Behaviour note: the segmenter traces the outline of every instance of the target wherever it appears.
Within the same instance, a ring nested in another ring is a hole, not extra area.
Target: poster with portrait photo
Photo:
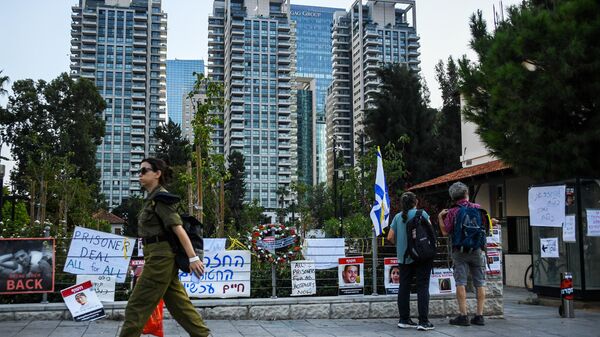
[[[386,290],[386,294],[398,294],[399,285],[400,281],[400,271],[397,258],[384,258],[384,285]]]
[[[89,280],[77,285],[61,290],[61,294],[66,305],[73,317],[74,321],[93,321],[105,317],[105,312],[103,306],[94,290],[94,285]]]
[[[349,257],[339,258],[338,272],[339,288],[339,295],[352,295],[363,294],[364,290],[364,280],[363,276],[364,270],[364,257],[360,256],[356,257]]]
[[[54,260],[55,242],[53,238],[0,238],[0,294],[48,293],[54,291]]]
[[[451,294],[456,293],[456,286],[452,270],[447,268],[434,268],[432,272],[430,279],[430,285],[429,287],[430,295]]]

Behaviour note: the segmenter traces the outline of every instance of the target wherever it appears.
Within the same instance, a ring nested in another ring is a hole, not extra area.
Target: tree
[[[442,95],[443,105],[440,111],[437,113],[435,123],[435,149],[434,156],[437,164],[432,172],[432,176],[438,176],[459,169],[461,166],[460,162],[461,150],[461,122],[459,80],[458,68],[456,62],[449,56],[446,66],[441,59],[435,68],[437,78]]]
[[[374,107],[365,111],[365,129],[367,135],[373,144],[381,146],[391,142],[399,149],[401,149],[406,167],[400,185],[413,184],[431,177],[432,168],[435,164],[435,159],[432,155],[434,148],[433,133],[435,110],[428,108],[420,76],[406,66],[398,64],[388,64],[377,71],[381,81],[381,89],[373,94],[374,102]]]
[[[488,32],[481,11],[471,17],[472,46],[479,58],[479,64],[465,59],[460,61],[461,88],[467,103],[464,109],[465,118],[477,125],[476,131],[492,154],[510,165],[519,173],[543,181],[557,180],[575,176],[597,176],[600,166],[600,158],[596,152],[600,145],[600,134],[597,127],[600,123],[600,47],[597,40],[600,35],[600,3],[594,0],[566,0],[544,1],[528,1],[518,7],[509,7],[507,20],[500,23],[493,33]]]
[[[1,75],[3,71],[4,70],[0,70],[0,96],[3,96],[7,94],[8,92],[4,87],[5,83],[8,83],[9,79],[9,77],[7,76],[3,76]]]
[[[141,209],[143,205],[143,199],[138,196],[131,196],[127,199],[124,199],[122,203],[114,209],[113,209],[112,213],[120,217],[125,220],[125,224],[123,230],[123,234],[127,236],[136,237],[138,236],[138,214]]]
[[[4,128],[2,135],[3,141],[10,143],[12,156],[16,161],[16,171],[13,178],[22,191],[27,176],[32,177],[32,163],[40,167],[64,157],[76,168],[75,176],[82,178],[88,185],[98,184],[99,174],[95,164],[96,147],[100,144],[105,131],[101,114],[106,104],[93,83],[85,79],[72,80],[65,72],[49,83],[42,80],[35,82],[30,79],[16,81],[13,85],[13,94],[9,98],[7,109],[3,110],[0,115],[0,123]]]
[[[230,214],[230,218],[238,232],[242,226],[242,214],[246,190],[245,175],[245,159],[242,153],[238,151],[232,151],[228,157],[228,179],[225,184],[226,202]]]
[[[191,158],[191,147],[189,141],[182,136],[182,131],[179,125],[175,123],[170,119],[168,123],[160,125],[155,129],[154,137],[158,140],[159,144],[156,148],[156,156],[164,161],[171,166],[185,166]]]

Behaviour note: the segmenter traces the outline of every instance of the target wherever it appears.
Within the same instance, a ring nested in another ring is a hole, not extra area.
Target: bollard
[[[45,225],[44,230],[44,236],[45,238],[49,238],[50,236],[50,227],[49,225]],[[42,299],[41,303],[43,304],[47,304],[49,303],[47,297],[48,296],[47,293],[43,293],[42,295]]]
[[[572,272],[565,272],[561,274],[561,305],[559,309],[559,314],[564,318],[574,318],[574,312],[573,293],[574,295],[573,287]]]

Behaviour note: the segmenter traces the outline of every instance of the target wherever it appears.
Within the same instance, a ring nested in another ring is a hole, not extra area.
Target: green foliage
[[[325,223],[325,220],[333,216],[333,205],[330,191],[328,189],[325,183],[323,183],[316,185],[307,185],[302,183],[294,184],[294,188],[297,194],[298,200],[297,211],[301,220],[300,225],[304,231],[312,229],[322,229]]]
[[[156,148],[156,157],[162,159],[171,167],[180,166],[185,166],[190,159],[191,161],[191,147],[189,141],[182,136],[182,131],[180,126],[169,119],[169,123],[160,125],[155,130],[154,137],[158,140],[159,144]]]
[[[427,107],[427,100],[420,76],[405,66],[398,64],[388,64],[377,71],[381,81],[381,90],[373,94],[375,108],[365,110],[365,132],[374,145],[384,145],[390,142],[402,152],[405,165],[405,170],[398,183],[402,187],[407,184],[412,184],[425,180],[431,176],[431,167],[436,163],[432,155],[434,148],[433,134],[435,111]]]
[[[477,132],[492,154],[509,164],[519,173],[544,181],[556,180],[574,176],[596,176],[600,168],[600,158],[596,152],[600,145],[600,134],[597,127],[600,123],[600,46],[597,41],[600,34],[600,2],[593,0],[559,0],[555,1],[531,1],[508,10],[508,19],[500,24],[492,34],[487,31],[481,12],[471,18],[472,46],[479,58],[479,64],[464,59],[460,61],[461,88],[467,102],[464,112],[466,119],[477,124]]]
[[[143,203],[143,197],[132,195],[128,199],[124,199],[122,203],[111,212],[116,215],[125,220],[125,224],[123,228],[123,234],[127,236],[134,237],[138,237],[138,215],[142,207]]]
[[[9,79],[9,77],[7,76],[3,76],[1,75],[3,71],[4,70],[0,70],[0,96],[6,95],[8,92],[4,87],[5,83],[8,83]]]
[[[263,215],[264,207],[262,207],[257,199],[255,199],[249,204],[245,204],[242,214],[242,223],[246,226],[248,226],[248,230],[257,224],[261,224],[266,222]]]
[[[242,213],[244,205],[244,200],[246,191],[245,174],[245,157],[238,151],[232,151],[228,157],[228,179],[225,184],[225,195],[228,214],[227,218],[228,222],[232,222],[234,227],[239,231],[242,229]]]

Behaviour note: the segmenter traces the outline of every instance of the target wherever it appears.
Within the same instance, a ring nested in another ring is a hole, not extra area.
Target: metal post
[[[5,172],[5,165],[1,164],[0,165],[0,222],[4,221],[3,220],[2,214],[3,204],[4,189],[3,188],[3,180]]]
[[[561,305],[559,309],[559,314],[564,318],[574,318],[573,290],[572,273],[570,272],[561,273]]]
[[[373,272],[372,270],[373,280],[373,290],[372,294],[373,296],[377,296],[378,295],[377,290],[377,263],[378,259],[377,244],[377,238],[375,234],[375,230],[373,230],[372,245],[372,260],[373,258],[372,266]]]
[[[271,265],[272,279],[272,294],[271,298],[275,299],[276,297],[277,299],[276,282],[277,279],[276,274],[276,270],[275,263],[272,263]],[[274,238],[275,234],[275,229],[273,228],[271,228],[271,234]],[[275,249],[274,246],[271,246],[273,250],[273,253],[275,253]],[[273,261],[276,262],[278,261]]]
[[[333,154],[333,176],[334,198],[334,217],[338,218],[337,206],[338,206],[337,202],[338,198],[337,181],[337,165],[336,148],[337,144],[336,143],[336,139],[337,138],[333,137],[333,150],[332,148]]]
[[[44,237],[46,238],[50,237],[50,227],[49,225],[45,225],[44,230]],[[42,295],[42,299],[41,303],[44,304],[48,304],[47,293],[43,293]]]

